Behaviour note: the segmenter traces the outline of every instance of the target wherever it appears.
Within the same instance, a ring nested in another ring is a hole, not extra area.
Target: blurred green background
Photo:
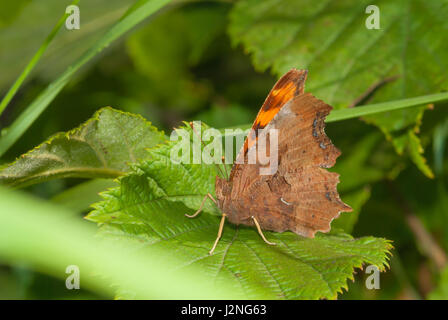
[[[285,47],[283,52],[271,52],[268,46],[279,46],[274,42],[265,44],[265,57],[255,51],[263,37],[252,43],[243,39],[249,34],[256,39],[256,31],[250,30],[238,36],[234,25],[239,18],[235,8],[237,1],[173,1],[114,42],[81,69],[35,122],[0,160],[0,165],[10,162],[59,131],[68,131],[91,117],[96,110],[105,106],[140,114],[168,134],[184,120],[201,120],[216,129],[250,124],[272,86],[286,66],[302,68],[305,58],[293,60],[298,55],[316,54],[321,48],[308,43],[298,51]],[[340,197],[351,201],[356,212],[350,217],[344,215],[338,222],[341,229],[345,225],[354,236],[374,235],[392,240],[394,247],[390,270],[381,274],[381,290],[367,290],[364,285],[366,275],[360,271],[340,299],[409,299],[448,298],[448,272],[446,268],[448,244],[448,164],[445,147],[448,134],[448,115],[446,103],[439,103],[418,114],[417,120],[406,124],[389,134],[387,126],[375,126],[377,120],[355,119],[327,124],[326,132],[343,154],[334,170],[341,174]],[[62,28],[38,64],[0,118],[0,128],[6,128],[36,97],[42,90],[99,39],[126,11],[135,0],[90,0],[80,2],[81,29],[72,31]],[[42,43],[63,13],[69,2],[58,0],[0,0],[0,95],[4,95]],[[113,298],[85,290],[66,291],[63,281],[36,271],[25,264],[16,265],[0,262],[0,299],[80,299]],[[409,73],[416,74],[424,68],[428,71],[408,81],[407,92],[395,95],[386,93],[390,88],[367,76],[355,80],[365,89],[352,93],[356,97],[374,86],[357,104],[392,100],[437,92],[446,90],[446,52],[434,51],[434,59],[417,68],[409,67]],[[59,179],[25,188],[26,192],[49,201],[62,192],[81,183],[84,179]],[[427,164],[435,177],[430,179],[419,166],[412,149],[398,154],[400,139],[409,128],[418,134]],[[309,67],[310,91],[325,100],[325,92],[319,90],[321,68],[332,68],[332,63],[323,58],[315,62],[323,67]],[[427,41],[447,42],[447,23],[443,22],[438,31],[428,24],[422,26],[435,36]],[[269,19],[287,21],[287,1],[278,1],[276,9],[270,11]],[[329,34],[307,31],[303,38],[313,36],[313,42],[326,46]],[[251,3],[253,9],[245,19],[261,20],[267,16],[261,15],[263,4]],[[257,33],[267,32],[266,39],[283,37],[281,24]],[[382,73],[373,67],[366,72],[380,74],[379,78],[383,80],[395,75],[394,66]],[[415,58],[406,62],[419,64],[417,46],[409,45],[407,55]],[[386,52],[394,40],[406,36],[397,32],[389,38],[379,52]],[[288,1],[300,7],[311,8],[309,1]],[[400,1],[404,6],[409,2],[416,11],[421,1]],[[311,19],[307,12],[299,12],[294,19]],[[347,107],[350,103],[335,99],[336,108]],[[347,8],[357,7],[356,1],[342,1]],[[315,19],[316,31],[325,20]],[[343,62],[335,60],[333,67],[337,70]],[[270,60],[281,61],[290,58],[279,66]],[[342,86],[340,95],[345,95],[348,88]],[[238,10],[242,10],[248,1],[243,1]],[[328,16],[342,13],[329,10]],[[88,210],[80,210],[79,217],[86,214]],[[353,59],[357,59],[356,51],[352,51]],[[420,85],[423,89],[419,91],[413,90]],[[361,20],[367,16],[361,11]],[[99,199],[94,195],[91,203]],[[429,20],[417,20],[424,24]],[[385,54],[386,59],[395,59]],[[429,70],[426,64],[434,65]]]

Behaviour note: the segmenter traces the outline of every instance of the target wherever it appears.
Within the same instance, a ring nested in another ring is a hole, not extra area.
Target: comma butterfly
[[[281,232],[289,230],[301,236],[313,238],[317,231],[328,232],[332,220],[338,217],[340,212],[347,212],[352,210],[349,206],[342,202],[337,191],[339,174],[325,170],[332,167],[340,153],[324,132],[325,118],[333,108],[309,93],[304,93],[304,86],[308,71],[292,69],[280,78],[268,95],[253,124],[251,133],[247,136],[234,164],[228,180],[216,176],[216,200],[209,194],[205,197],[199,210],[191,218],[199,213],[208,195],[213,200],[222,212],[222,216],[218,236],[209,254],[212,254],[221,236],[226,217],[231,223],[255,226],[265,242],[273,244],[264,237],[262,230]],[[273,175],[259,175],[260,163],[249,164],[245,161],[251,148],[256,148],[258,135],[261,130],[266,132],[273,128],[278,129],[278,168]]]

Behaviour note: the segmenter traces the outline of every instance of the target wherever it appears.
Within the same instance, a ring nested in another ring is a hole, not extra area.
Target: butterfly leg
[[[216,200],[213,197],[209,192],[206,196],[205,195],[198,210],[192,215],[185,214],[185,216],[189,218],[193,218],[195,217],[201,212],[206,199],[207,199],[208,196],[215,204],[217,204]]]
[[[276,243],[271,242],[266,239],[264,235],[258,222],[254,216],[251,216],[251,217],[253,220],[255,224],[258,231],[258,232],[264,241],[266,243],[270,245],[276,245]]]
[[[212,248],[209,252],[209,255],[212,255],[222,235],[223,228],[226,216],[228,216],[224,213],[223,212],[219,228],[217,237],[214,244]]]

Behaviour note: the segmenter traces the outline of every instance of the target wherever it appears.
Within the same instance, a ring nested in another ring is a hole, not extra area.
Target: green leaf
[[[131,166],[131,170],[134,174],[124,176],[120,180],[122,186],[124,181],[129,181],[126,185],[137,185],[144,189],[142,196],[148,201],[154,200],[156,204],[159,203],[181,202],[192,210],[199,208],[204,197],[208,193],[214,191],[215,177],[223,172],[223,167],[219,168],[213,164],[208,165],[204,164],[174,164],[171,160],[171,150],[176,141],[169,141],[166,143],[158,146],[149,150],[145,158],[151,160],[143,160]],[[100,209],[89,214],[89,219],[94,217],[97,223],[99,218],[104,222],[111,220],[116,218],[108,214],[104,215]],[[203,211],[213,214],[220,214],[214,205],[209,200],[204,203]],[[116,188],[103,194],[108,198],[112,194],[116,194],[124,191]],[[194,134],[189,126],[185,126],[180,129],[186,129],[192,140]],[[209,127],[202,123],[202,132]],[[119,202],[114,202],[113,206],[120,206]],[[153,211],[157,213],[157,204]],[[140,199],[134,199],[137,203]]]
[[[247,52],[251,54],[255,66],[261,71],[270,67],[275,74],[280,75],[293,67],[310,69],[307,90],[328,103],[338,108],[346,107],[356,101],[370,99],[373,94],[373,102],[385,101],[436,92],[448,88],[448,79],[444,71],[448,68],[448,43],[443,36],[448,32],[448,1],[405,0],[393,1],[343,1],[329,0],[318,3],[301,0],[267,0],[262,3],[252,0],[244,0],[237,3],[231,13],[229,32],[234,44],[242,44]],[[399,155],[409,146],[412,160],[429,177],[433,174],[425,164],[422,154],[415,151],[421,147],[415,145],[416,140],[407,133],[416,129],[423,112],[423,108],[417,108],[384,113],[364,118],[369,122],[378,126],[391,141]],[[365,12],[367,5],[376,4],[380,10],[380,29],[367,29],[364,24],[368,16]],[[427,25],[431,25],[431,32],[427,32]]]
[[[102,194],[105,200],[94,205],[95,210],[88,215],[86,219],[99,223],[101,235],[121,241],[134,243],[136,249],[143,255],[150,255],[153,250],[159,248],[166,254],[166,259],[173,256],[179,257],[179,262],[171,268],[186,270],[197,268],[215,284],[218,291],[221,283],[225,283],[231,286],[237,296],[245,298],[302,299],[336,298],[338,292],[347,287],[346,281],[353,278],[354,268],[361,267],[364,263],[377,265],[383,271],[387,265],[387,254],[392,247],[388,241],[382,238],[366,237],[355,239],[346,234],[317,235],[315,239],[307,239],[289,232],[281,233],[265,232],[268,239],[277,243],[277,246],[267,246],[254,228],[239,227],[226,223],[223,235],[212,257],[208,253],[216,237],[220,218],[213,214],[205,213],[218,213],[210,199],[206,203],[205,212],[193,220],[185,217],[185,213],[192,214],[199,206],[205,194],[214,192],[214,183],[218,170],[215,165],[185,164],[175,164],[170,161],[170,153],[175,141],[149,150],[150,157],[134,166],[130,172],[119,179],[120,185]]]
[[[411,158],[416,165],[426,176],[430,178],[434,178],[434,175],[431,169],[426,162],[426,160],[422,155],[424,151],[419,138],[413,131],[408,131],[408,145],[410,150],[410,154]]]
[[[86,64],[114,41],[147,17],[158,10],[171,0],[148,0],[143,3],[138,3],[139,7],[131,12],[121,19],[104,34],[102,38],[95,42],[95,44],[70,66],[39,95],[20,115],[11,125],[7,130],[5,134],[0,137],[0,156],[4,154],[21,136],[46,108],[80,68]]]
[[[146,156],[146,149],[161,143],[165,140],[164,132],[160,132],[147,121],[140,116],[116,110],[107,107],[97,111],[93,117],[77,128],[65,133],[58,133],[39,146],[20,157],[14,162],[0,171],[0,182],[13,187],[21,187],[57,178],[75,177],[88,178],[115,178],[125,173],[129,169],[128,162],[134,162]]]

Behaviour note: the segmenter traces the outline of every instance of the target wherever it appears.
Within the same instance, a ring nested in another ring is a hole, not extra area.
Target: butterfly
[[[209,253],[212,254],[222,234],[225,219],[234,224],[239,225],[255,226],[263,240],[268,244],[276,245],[266,239],[262,230],[281,232],[288,230],[305,237],[313,238],[316,232],[329,232],[331,221],[339,216],[340,212],[348,212],[353,210],[341,200],[337,191],[339,180],[339,174],[326,170],[334,165],[337,157],[341,154],[324,132],[325,118],[333,108],[311,94],[303,92],[308,71],[292,69],[281,77],[271,90],[261,108],[231,170],[229,178],[225,179],[217,176],[215,185],[216,199],[209,193],[205,196],[198,211],[189,217],[195,217],[201,210],[206,199],[211,198],[222,212],[222,216],[216,241]],[[261,136],[269,135],[272,129],[276,129],[278,133],[277,156],[278,167],[274,174],[268,175],[259,175],[260,163],[248,163],[249,154],[256,148]]]

